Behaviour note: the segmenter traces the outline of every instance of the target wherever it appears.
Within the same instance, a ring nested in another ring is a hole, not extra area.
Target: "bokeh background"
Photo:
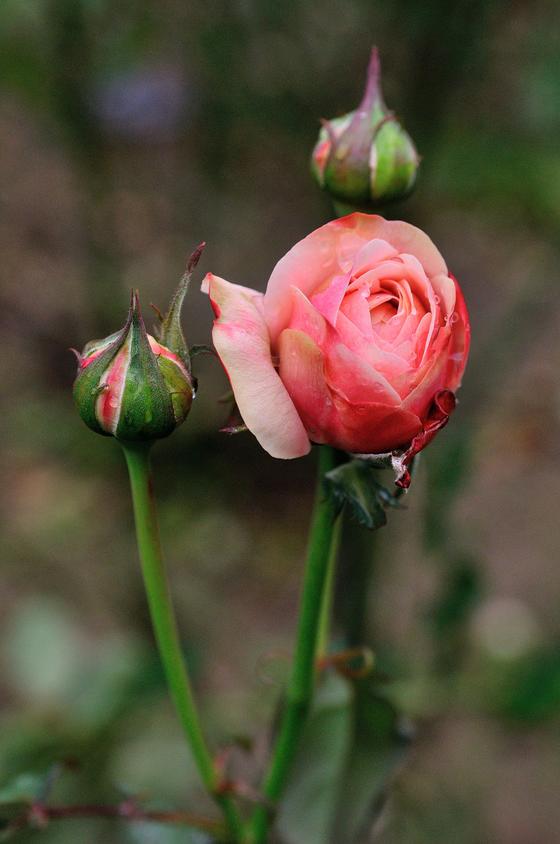
[[[199,807],[204,803],[166,695],[152,641],[137,562],[124,464],[115,442],[92,435],[80,422],[70,401],[74,364],[67,348],[114,331],[124,320],[130,286],[139,287],[143,302],[165,306],[192,248],[204,238],[208,245],[187,302],[185,322],[190,342],[207,343],[212,319],[198,282],[206,270],[263,290],[273,265],[294,242],[331,217],[329,202],[309,180],[308,159],[321,116],[333,117],[357,105],[371,44],[381,49],[387,103],[399,113],[423,156],[417,190],[408,202],[385,211],[426,228],[461,282],[473,317],[473,352],[456,417],[426,453],[403,512],[395,512],[376,537],[349,527],[338,592],[338,636],[372,645],[389,694],[415,728],[415,737],[372,840],[388,844],[552,844],[560,839],[560,566],[559,334],[560,176],[560,7],[552,2],[369,0],[171,0],[112,3],[107,0],[2,0],[0,7],[0,217],[2,443],[0,609],[0,799],[4,803],[38,787],[37,780],[58,760],[68,766],[52,794],[59,802],[114,802],[131,793],[165,806]],[[250,435],[223,436],[225,379],[215,359],[196,359],[201,391],[185,427],[154,451],[163,535],[184,641],[214,746],[248,735],[261,741],[287,671],[313,486],[313,458],[283,464],[265,455]],[[197,842],[200,837],[160,827],[70,820],[16,838],[49,842]],[[356,607],[355,577],[370,580],[367,607]],[[370,557],[367,574],[355,565],[365,546]]]

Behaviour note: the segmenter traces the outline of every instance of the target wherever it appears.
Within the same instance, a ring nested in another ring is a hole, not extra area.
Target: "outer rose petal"
[[[408,223],[401,221],[389,221],[377,215],[360,214],[350,215],[335,222],[342,223],[352,217],[356,217],[355,230],[361,237],[367,240],[379,238],[388,242],[400,253],[412,254],[421,264],[428,277],[441,274],[447,274],[447,266],[440,252],[428,236],[420,229]]]
[[[469,354],[471,334],[468,312],[461,288],[455,278],[451,276],[456,292],[455,314],[459,317],[452,325],[452,339],[449,354],[449,364],[446,385],[448,390],[456,391],[461,384],[462,377],[466,366]]]
[[[279,337],[280,375],[290,394],[312,441],[321,443],[328,441],[328,433],[334,424],[334,410],[332,398],[326,384],[324,376],[324,360],[322,352],[309,336],[301,331],[289,328],[283,331]]]
[[[262,294],[244,287],[230,283],[209,273],[203,283],[203,291],[209,294],[216,316],[213,329],[214,344],[230,380],[237,404],[244,422],[267,452],[277,458],[295,458],[308,453],[311,446],[303,424],[289,395],[272,363],[269,336],[262,312]]]
[[[388,221],[377,215],[354,213],[325,224],[299,242],[278,262],[271,275],[264,298],[265,317],[274,346],[281,330],[287,326],[290,317],[291,301],[288,291],[293,286],[298,287],[309,299],[316,288],[324,284],[327,278],[348,271],[364,245],[369,241],[377,239],[385,241],[399,252],[412,254],[419,260],[428,276],[447,274],[447,267],[441,255],[428,236],[419,229],[407,223],[398,221]],[[351,264],[346,267],[346,259]]]
[[[351,403],[334,393],[333,398],[337,413],[337,429],[329,435],[328,443],[340,449],[355,453],[380,453],[394,449],[401,445],[408,444],[411,440],[422,428],[421,420],[414,414],[402,408],[396,408],[373,402]]]
[[[378,453],[409,442],[422,428],[420,419],[408,410],[378,401],[363,400],[357,403],[348,400],[328,387],[324,375],[325,362],[322,352],[314,342],[301,331],[286,328],[279,337],[280,365],[280,374],[290,393],[313,442],[326,443],[350,452]]]

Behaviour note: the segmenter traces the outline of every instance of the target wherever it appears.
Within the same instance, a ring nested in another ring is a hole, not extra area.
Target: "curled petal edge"
[[[435,394],[428,417],[421,430],[412,440],[407,449],[394,451],[382,454],[353,454],[354,457],[367,460],[379,468],[392,468],[395,474],[395,485],[401,489],[407,490],[411,482],[411,465],[414,457],[430,443],[436,435],[448,422],[451,414],[456,406],[456,398],[453,392],[449,390],[441,390]]]

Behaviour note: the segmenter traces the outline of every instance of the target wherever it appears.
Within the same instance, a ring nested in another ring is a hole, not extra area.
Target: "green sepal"
[[[150,346],[144,322],[141,315],[137,292],[133,292],[129,317],[128,341],[130,345],[130,358],[125,380],[125,385],[121,400],[121,410],[115,436],[125,441],[148,440],[165,437],[173,431],[176,425],[173,403],[157,359]]]
[[[157,360],[160,371],[165,381],[168,392],[171,398],[176,426],[182,423],[188,414],[192,404],[194,394],[193,385],[190,379],[188,380],[175,363],[163,356],[159,356]]]
[[[158,340],[181,359],[190,375],[191,369],[191,363],[188,345],[185,339],[181,324],[181,316],[183,304],[189,286],[193,271],[197,265],[205,245],[203,241],[194,251],[189,258],[186,270],[180,281],[176,291],[171,300],[169,307],[158,328]]]
[[[340,509],[347,507],[352,517],[361,525],[371,530],[377,529],[385,525],[387,521],[385,510],[387,506],[398,507],[398,500],[383,486],[376,480],[374,467],[366,461],[359,459],[353,459],[332,470],[325,475],[325,483],[330,494]]]
[[[375,157],[376,161],[375,166],[371,172],[371,199],[389,201],[395,199],[403,199],[411,192],[414,187],[418,165],[418,156],[409,135],[395,119],[387,119],[376,133],[374,141],[376,153]]]
[[[73,397],[81,417],[87,426],[95,432],[105,436],[111,436],[110,432],[104,430],[99,424],[96,413],[96,405],[99,394],[103,388],[100,383],[103,376],[115,358],[127,341],[132,319],[132,304],[126,322],[120,331],[102,340],[92,341],[85,346],[80,359],[87,357],[100,348],[106,347],[97,358],[83,370],[80,365],[73,387]]]
[[[119,330],[105,338],[91,341],[86,344],[80,356],[82,358],[86,358],[97,351],[109,346],[122,337],[124,328]]]

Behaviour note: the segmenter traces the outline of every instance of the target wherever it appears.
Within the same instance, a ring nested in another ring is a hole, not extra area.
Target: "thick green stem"
[[[337,452],[326,446],[320,446],[316,495],[309,540],[308,551],[301,601],[294,658],[285,707],[268,772],[263,785],[263,795],[269,803],[274,804],[281,795],[294,759],[312,699],[315,679],[315,668],[322,614],[325,603],[325,592],[329,582],[329,561],[332,557],[331,549],[335,532],[336,508],[330,496],[325,493],[323,481],[325,473],[337,466]],[[270,809],[262,805],[256,809],[250,822],[249,837],[251,844],[265,843],[270,821]]]
[[[161,551],[158,522],[149,461],[150,444],[125,444],[123,448],[129,472],[139,553],[151,618],[170,693],[201,778],[207,790],[222,809],[233,841],[240,841],[241,823],[235,804],[230,796],[221,794],[219,778],[212,756],[205,740],[193,695],[191,684],[182,655],[180,640]]]

